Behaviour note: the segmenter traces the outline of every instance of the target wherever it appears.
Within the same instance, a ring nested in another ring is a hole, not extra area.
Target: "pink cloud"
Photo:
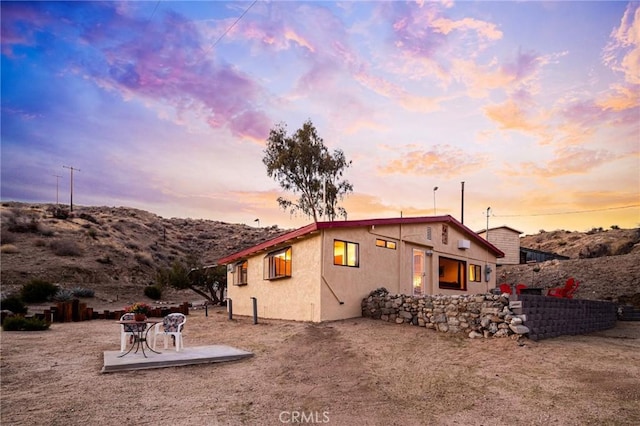
[[[587,149],[580,147],[575,146],[558,148],[554,153],[554,158],[542,166],[539,163],[529,162],[518,163],[517,167],[509,166],[507,174],[511,176],[523,176],[545,178],[551,178],[576,174],[585,174],[594,169],[621,157],[609,151]]]
[[[623,73],[625,77],[625,81],[630,84],[636,85],[640,84],[640,4],[631,1],[628,5],[618,27],[613,30],[610,36],[610,40],[603,52],[603,62],[614,70]]]
[[[486,106],[484,109],[486,116],[499,124],[501,129],[506,130],[518,130],[526,132],[536,132],[542,130],[543,127],[541,126],[528,116],[527,111],[522,106],[512,99],[510,99],[501,104],[495,104]]]
[[[438,176],[448,178],[457,176],[461,170],[468,174],[485,167],[486,163],[489,159],[487,155],[479,154],[469,155],[469,152],[449,145],[434,145],[430,150],[417,145],[405,145],[404,151],[399,158],[390,160],[384,165],[378,168],[382,174],[402,174],[415,175]],[[456,167],[452,167],[451,164],[456,164]],[[395,147],[394,151],[399,151]]]
[[[464,18],[460,20],[454,20],[443,18],[437,18],[432,21],[431,25],[436,32],[440,32],[444,34],[448,34],[453,31],[474,31],[478,34],[479,38],[491,40],[497,40],[502,38],[503,34],[494,24],[471,18]]]

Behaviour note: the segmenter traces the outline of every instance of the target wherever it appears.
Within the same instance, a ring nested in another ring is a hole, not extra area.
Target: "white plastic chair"
[[[162,323],[158,323],[154,326],[153,341],[153,349],[155,349],[158,335],[162,335],[164,339],[164,349],[168,349],[168,336],[174,336],[176,351],[179,351],[184,348],[182,333],[184,329],[184,325],[186,322],[186,315],[179,313],[172,313],[165,316]]]
[[[142,331],[146,329],[146,325],[121,324],[121,353],[125,352],[127,345],[128,340],[136,338],[139,332],[139,328],[142,327]],[[135,314],[133,313],[126,313],[119,319],[122,321],[130,320],[134,320]]]

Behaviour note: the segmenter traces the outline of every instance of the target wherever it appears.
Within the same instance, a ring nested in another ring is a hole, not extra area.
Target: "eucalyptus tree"
[[[280,206],[294,214],[300,212],[316,221],[324,217],[332,221],[338,216],[347,217],[347,211],[338,205],[339,200],[354,189],[352,184],[342,179],[344,171],[351,166],[352,161],[347,161],[342,150],[337,149],[330,153],[312,122],[308,120],[294,133],[288,136],[286,126],[282,122],[270,130],[263,162],[266,166],[268,176],[277,181],[282,189],[292,192],[298,196],[297,200],[291,200],[280,197],[277,200]]]

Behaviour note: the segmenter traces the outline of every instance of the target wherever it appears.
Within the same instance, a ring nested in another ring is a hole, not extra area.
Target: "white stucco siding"
[[[319,286],[320,276],[320,235],[314,235],[304,239],[296,240],[289,245],[285,244],[273,249],[248,258],[248,284],[243,286],[228,285],[228,297],[232,299],[234,314],[249,316],[253,315],[253,303],[250,297],[255,297],[257,301],[258,318],[284,319],[319,322],[321,317],[320,312],[321,307]],[[292,247],[292,277],[270,280],[263,279],[263,269],[264,259],[267,254],[273,251],[288,246]],[[234,282],[232,275],[228,274],[228,283]]]
[[[373,290],[380,287],[385,287],[391,292],[397,292],[399,281],[399,248],[393,249],[376,247],[376,239],[379,238],[398,243],[397,235],[392,230],[372,229],[365,227],[346,229],[333,229],[325,230],[324,239],[324,268],[322,272],[325,280],[321,285],[322,311],[322,320],[333,320],[357,317],[361,317],[361,301]],[[336,239],[359,244],[359,267],[354,267],[337,265],[333,265],[333,244]],[[337,299],[343,302],[341,305]]]
[[[413,291],[413,250],[421,250],[425,255],[425,271],[424,294],[448,294],[483,293],[495,287],[496,255],[472,234],[450,223],[429,222],[425,223],[384,224],[372,226],[329,227],[318,230],[313,234],[295,235],[290,243],[283,243],[248,258],[248,284],[244,286],[228,285],[228,296],[232,299],[234,314],[251,316],[253,312],[251,296],[257,299],[258,317],[318,322],[351,318],[361,316],[361,302],[373,290],[384,286],[390,293],[411,295]],[[292,277],[275,280],[263,280],[263,267],[265,255],[290,245],[292,249]],[[441,256],[465,262],[466,291],[439,287],[439,264]],[[358,244],[359,256],[359,266],[334,265],[334,239]],[[472,264],[481,266],[481,282],[469,282],[468,267]],[[395,244],[395,248],[381,247],[376,245],[377,238]],[[492,270],[489,282],[485,282],[485,269],[488,264]],[[465,240],[464,248],[459,248],[459,240]],[[233,282],[233,275],[229,274],[229,283]],[[443,232],[445,224],[447,231]]]
[[[415,225],[403,228],[403,239],[406,243],[403,256],[403,267],[401,273],[403,277],[402,294],[412,294],[411,281],[412,263],[412,248],[425,249],[433,248],[433,255],[427,257],[426,261],[428,277],[425,287],[427,294],[468,294],[483,293],[495,287],[495,278],[496,260],[495,255],[489,252],[487,248],[477,243],[471,236],[464,233],[452,226],[447,224],[446,239],[443,238],[443,223],[424,225]],[[466,275],[467,287],[466,291],[449,289],[439,287],[439,257],[444,257],[465,262],[467,267]],[[479,265],[482,269],[482,282],[469,282],[468,269],[470,264]],[[492,271],[489,283],[484,281],[484,272],[487,265],[491,267]],[[465,249],[459,248],[459,240],[469,241],[469,248]],[[431,240],[426,239],[428,225],[431,227]]]

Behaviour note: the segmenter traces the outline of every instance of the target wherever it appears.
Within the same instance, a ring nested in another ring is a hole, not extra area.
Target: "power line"
[[[640,204],[633,204],[635,205],[630,205],[618,207],[605,208],[599,209],[584,210],[576,211],[561,212],[547,213],[539,213],[516,215],[492,215],[495,217],[522,217],[545,216],[559,215],[576,214],[587,213],[603,211],[617,210],[638,207],[640,207]]]
[[[224,33],[211,45],[211,48],[214,48],[226,35],[248,12],[257,2],[259,0],[254,0],[251,4],[236,20],[232,25],[228,27]]]

